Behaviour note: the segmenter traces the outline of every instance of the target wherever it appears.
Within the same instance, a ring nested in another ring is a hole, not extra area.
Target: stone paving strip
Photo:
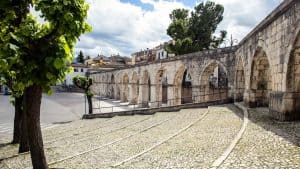
[[[206,117],[184,132],[153,150],[125,164],[118,167],[119,168],[209,168],[214,161],[220,156],[230,143],[240,129],[243,120],[240,118],[240,114],[236,114],[226,107],[211,107],[207,116]]]
[[[208,114],[204,116],[208,109],[186,109],[179,112],[167,113],[157,113],[153,115],[143,116],[117,116],[111,119],[105,119],[83,120],[57,126],[42,132],[45,133],[45,149],[47,160],[51,168],[146,168],[210,168],[214,161],[222,156],[242,127],[243,117],[235,107],[231,105],[225,106],[214,106],[209,108]],[[249,122],[242,137],[235,146],[232,151],[219,168],[300,168],[300,122],[277,122],[272,120],[267,114],[264,109],[251,109],[249,112]],[[6,169],[31,168],[31,161],[29,153],[11,158],[0,160],[0,168]],[[9,140],[6,138],[0,138],[0,154],[4,157],[9,157],[8,151],[3,151],[8,147],[16,153],[18,148],[5,145]],[[58,137],[58,141],[54,140]]]
[[[207,110],[203,109],[195,110],[193,111],[187,112],[183,111],[176,113],[170,113],[174,116],[172,119],[154,127],[148,130],[141,132],[133,137],[131,137],[115,144],[111,144],[111,145],[86,154],[81,155],[76,157],[62,162],[62,163],[50,167],[59,168],[100,168],[107,168],[117,162],[128,158],[152,146],[168,137],[179,130],[184,127],[192,121],[196,119],[203,114]],[[84,163],[80,163],[79,161],[85,161]],[[127,133],[131,131],[125,131]]]
[[[100,124],[104,126],[107,125],[108,122],[113,123],[117,123],[120,121],[116,121],[117,118],[113,120],[109,119],[105,119],[91,120],[91,122],[86,121],[85,123],[81,120],[74,121],[71,123],[56,125],[55,127],[51,128],[42,129],[43,138],[44,140],[44,144],[46,144],[49,142],[57,141],[64,138],[61,137],[71,137],[80,131],[84,132],[83,129],[88,127],[91,131],[91,126],[95,126],[97,127],[99,126],[95,124]],[[4,147],[0,147],[0,159],[1,159],[5,157],[11,157],[16,155],[18,150],[18,145],[11,145],[11,144]],[[10,142],[10,140],[7,136],[0,140],[0,143],[6,143]],[[125,118],[121,120],[126,120]]]
[[[109,125],[105,127],[102,126],[101,128],[97,130],[92,130],[96,128],[94,126],[90,126],[90,130],[84,127],[83,131],[79,130],[73,133],[73,137],[70,137],[70,132],[67,136],[66,139],[60,139],[59,141],[47,142],[47,140],[45,140],[46,144],[44,144],[45,150],[47,154],[47,157],[52,158],[50,159],[55,158],[64,157],[75,152],[75,150],[80,150],[80,148],[83,148],[83,149],[90,143],[81,142],[77,144],[72,144],[72,141],[76,141],[75,138],[85,138],[82,136],[86,135],[85,131],[91,132],[95,132],[94,136],[100,135],[98,136],[103,136],[106,134],[111,133],[115,130],[117,130],[121,128],[123,128],[123,126],[128,126],[128,123],[132,125],[141,121],[143,121],[150,117],[144,116],[138,116],[140,117],[130,118],[120,117],[118,121],[117,119],[114,124]],[[25,153],[16,157],[21,160],[20,163],[25,163],[20,166],[25,166],[30,164],[30,158],[27,157],[28,153]],[[14,151],[14,154],[16,154],[17,150],[17,146]],[[88,121],[81,121],[84,123],[88,123]],[[56,138],[55,134],[52,138]],[[92,142],[91,140],[87,140],[88,142]],[[11,157],[15,157],[15,155],[11,156]],[[80,147],[79,149],[77,146],[81,146]],[[16,161],[18,160],[14,160],[12,161]],[[52,140],[54,139],[49,138]]]
[[[263,109],[259,109],[255,110],[249,110],[249,123],[244,134],[242,138],[220,168],[249,168],[253,169],[272,168],[277,169],[281,168],[298,169],[300,168],[300,138],[298,134],[300,134],[300,122],[277,122],[271,119],[268,115],[267,110]]]
[[[44,142],[45,148],[46,149],[54,147],[59,144],[64,145],[66,141],[76,139],[76,137],[83,137],[82,132],[83,134],[90,133],[96,131],[101,128],[105,128],[111,130],[113,127],[113,125],[118,125],[122,124],[121,122],[127,123],[126,121],[130,120],[127,118],[122,117],[118,118],[114,119],[116,120],[107,121],[99,118],[98,123],[91,122],[93,123],[88,127],[86,126],[88,125],[80,125],[86,127],[78,127],[80,128],[75,127],[79,124],[76,121],[73,125],[75,126],[66,126],[64,127],[68,129],[61,130],[57,128],[53,129],[56,131],[59,130],[57,133],[53,132],[51,136],[52,137],[48,137],[44,138]],[[0,148],[0,159],[2,159],[6,157],[13,157],[17,155],[18,149],[18,145],[10,145],[8,146],[3,147],[5,148]],[[89,123],[88,121],[82,121],[80,122],[84,124]],[[45,129],[45,133],[50,133],[46,130]],[[111,122],[112,124],[108,123],[104,123],[107,122]],[[65,135],[61,134],[65,132]],[[76,130],[73,128],[77,128],[77,129]],[[56,143],[56,145],[52,144]]]
[[[130,120],[125,123],[121,124],[110,125],[109,129],[103,130],[96,130],[94,134],[94,138],[91,138],[87,140],[73,144],[71,139],[64,144],[60,143],[59,147],[46,148],[46,152],[47,158],[49,163],[74,155],[99,146],[104,145],[112,141],[112,140],[116,140],[127,135],[131,132],[132,133],[137,130],[144,128],[152,124],[158,120],[163,119],[172,118],[172,113],[163,113],[158,115],[146,116],[123,117],[121,116],[115,118],[126,118]],[[30,167],[30,155],[20,156],[16,158],[5,160],[6,164],[13,168],[20,168],[21,165],[23,168]],[[116,132],[112,132],[113,130],[119,128],[123,129]],[[127,127],[121,127],[126,125]],[[49,145],[45,144],[46,147]],[[125,131],[126,128],[129,129]],[[72,140],[75,141],[77,140]]]

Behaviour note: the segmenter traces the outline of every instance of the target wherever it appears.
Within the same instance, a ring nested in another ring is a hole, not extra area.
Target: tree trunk
[[[21,134],[20,138],[19,153],[28,152],[29,150],[28,134],[27,125],[27,121],[26,114],[24,110],[25,110],[25,106],[23,103],[23,111],[21,115],[21,128],[20,130]],[[23,102],[24,104],[24,99]]]
[[[45,155],[43,146],[43,142],[40,124],[40,108],[42,96],[42,88],[37,85],[33,85],[25,89],[25,102],[26,106],[25,107],[24,106],[27,117],[27,123],[28,135],[30,150],[32,162],[33,169],[48,169],[48,168]]]
[[[87,96],[88,104],[89,110],[89,114],[93,114],[92,100],[92,97],[91,96]]]
[[[22,99],[23,97],[22,104],[22,113],[20,119],[21,117],[21,127],[20,131],[21,133],[19,149],[19,153],[28,152],[29,150],[28,134],[27,125],[27,120],[26,115],[27,117],[25,110],[26,105],[25,104],[25,99],[23,94]]]
[[[22,108],[23,104],[23,96],[19,96],[21,97],[15,97],[15,106],[14,104],[15,110],[14,124],[13,139],[11,143],[13,144],[17,144],[20,143],[21,125],[21,119],[23,112]]]

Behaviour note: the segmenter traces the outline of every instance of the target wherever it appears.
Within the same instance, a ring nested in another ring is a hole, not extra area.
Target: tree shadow
[[[300,121],[286,122],[281,122],[276,120],[271,116],[267,107],[262,107],[258,108],[254,108],[248,109],[248,115],[249,121],[261,127],[267,131],[269,131],[281,137],[292,144],[299,147],[300,145]],[[236,112],[237,107],[233,108],[232,106],[228,106],[228,108],[232,110],[234,112]],[[243,119],[243,114],[242,116],[238,116]],[[237,115],[240,113],[236,113]]]
[[[9,145],[14,145],[9,142],[7,143],[0,143],[0,148],[1,148],[5,147]]]

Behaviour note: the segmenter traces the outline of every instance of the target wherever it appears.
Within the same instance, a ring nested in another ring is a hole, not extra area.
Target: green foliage
[[[208,1],[205,3],[203,2],[196,6],[192,12],[190,18],[188,15],[189,10],[183,9],[174,9],[170,15],[171,22],[172,21],[167,30],[167,34],[172,38],[174,42],[166,47],[166,50],[171,53],[178,55],[199,51],[201,51],[205,49],[216,48],[223,42],[226,35],[226,31],[221,31],[219,38],[213,35],[216,31],[218,24],[222,21],[224,9],[223,6],[210,1]]]
[[[55,84],[59,81],[63,81],[64,77],[71,69],[69,65],[73,59],[73,50],[76,42],[80,35],[86,32],[91,31],[91,27],[85,22],[87,15],[88,6],[84,0],[37,0],[33,1],[29,0],[23,0],[21,4],[0,3],[0,17],[1,21],[0,26],[0,78],[9,79],[13,82],[12,89],[16,91],[22,91],[27,87],[35,84],[43,87],[46,92],[50,93],[50,86]],[[41,12],[41,16],[45,21],[45,23],[38,23],[37,18],[29,12],[29,8],[32,3],[36,10]]]
[[[88,98],[89,97],[93,97],[93,93],[91,92],[90,88],[93,83],[93,80],[89,77],[79,76],[75,76],[73,79],[73,83],[78,87],[84,90]]]
[[[78,62],[80,63],[84,63],[84,56],[82,51],[80,51],[78,57]]]

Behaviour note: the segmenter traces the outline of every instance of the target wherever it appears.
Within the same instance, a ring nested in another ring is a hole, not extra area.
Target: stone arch
[[[166,70],[163,68],[162,68],[157,71],[155,79],[155,90],[156,96],[157,106],[161,106],[163,104],[167,104],[168,100],[168,83],[167,79]]]
[[[256,51],[254,55],[251,68],[250,83],[250,92],[249,105],[250,107],[261,106],[268,106],[269,104],[269,97],[270,93],[272,90],[272,76],[270,66],[267,55],[266,54],[264,50],[260,47],[256,50]]]
[[[290,53],[288,65],[286,75],[286,92],[280,100],[282,100],[282,101],[281,105],[277,103],[280,103],[275,95],[271,96],[273,97],[271,102],[270,105],[271,112],[276,114],[278,119],[285,120],[299,120],[300,118],[300,64],[300,30],[299,30],[296,38],[293,45],[292,49]],[[277,113],[280,112],[282,113]]]
[[[224,65],[220,62],[216,60],[212,60],[206,65],[200,75],[200,94],[199,99],[200,97],[200,102],[216,101],[217,100],[227,99],[228,95],[228,74],[226,69]]]
[[[145,107],[149,107],[149,104],[151,100],[151,84],[150,75],[148,71],[146,69],[143,73],[141,84],[142,86],[142,105],[140,106]]]
[[[124,102],[128,102],[129,90],[129,77],[127,73],[125,73],[122,78],[122,88],[121,101]]]
[[[133,71],[131,81],[131,98],[130,103],[133,104],[137,104],[137,100],[139,95],[139,79],[138,75],[136,71]]]
[[[109,86],[110,90],[110,93],[109,94],[111,99],[114,99],[115,97],[115,88],[114,90],[115,86],[115,79],[114,74],[111,74],[110,81],[110,88]]]
[[[183,64],[182,66],[180,66],[175,75],[174,82],[174,97],[175,105],[189,103],[193,102],[192,95],[192,86],[190,74]]]
[[[292,51],[291,51],[289,60],[287,73],[286,77],[287,85],[287,92],[293,92],[300,93],[300,32],[298,32],[297,38],[294,43]]]
[[[234,100],[238,102],[243,101],[245,90],[245,66],[242,57],[237,57],[235,69],[234,86]]]

